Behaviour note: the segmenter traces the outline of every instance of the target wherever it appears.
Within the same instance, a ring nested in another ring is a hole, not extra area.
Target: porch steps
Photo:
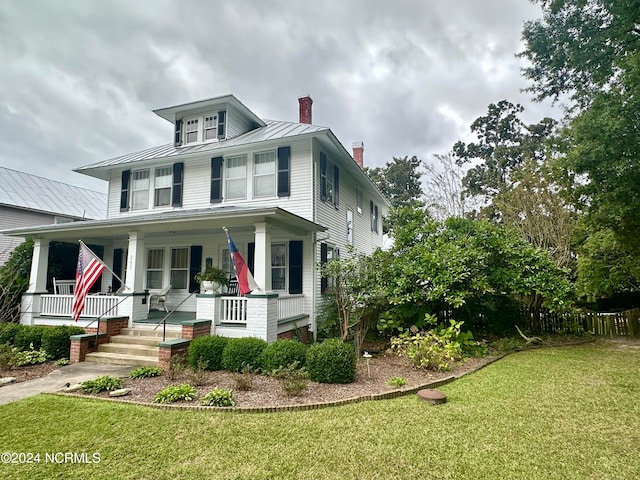
[[[136,327],[122,329],[121,334],[111,337],[110,343],[100,345],[97,352],[87,354],[84,361],[137,366],[158,366],[158,354],[159,350],[158,343],[162,341],[163,333],[162,329],[153,330],[152,328],[143,328]],[[180,331],[167,329],[166,336],[166,340],[171,339],[180,338]]]

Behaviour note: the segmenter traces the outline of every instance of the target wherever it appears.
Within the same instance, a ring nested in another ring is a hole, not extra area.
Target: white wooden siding
[[[0,221],[1,229],[8,229],[53,224],[55,219],[54,215],[50,215],[19,209],[4,206],[0,206]],[[25,240],[24,238],[8,236],[0,234],[0,265],[4,264],[13,249]]]
[[[226,138],[229,139],[243,134],[251,130],[253,126],[253,123],[237,109],[229,105],[227,108],[226,129]]]

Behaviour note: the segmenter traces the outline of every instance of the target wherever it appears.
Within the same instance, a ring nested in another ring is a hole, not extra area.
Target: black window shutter
[[[248,268],[252,274],[253,276],[255,261],[255,243],[253,242],[249,242],[247,248],[247,264]]]
[[[289,294],[302,294],[302,270],[303,248],[303,241],[289,241]]]
[[[182,207],[183,182],[183,172],[184,164],[181,162],[173,164],[173,177],[172,200],[172,207]]]
[[[278,184],[277,188],[279,197],[285,197],[290,195],[290,146],[278,148],[277,154],[278,156],[278,176],[277,180]]]
[[[217,138],[220,139],[224,139],[226,135],[226,111],[219,111],[218,114],[218,125]]]
[[[189,292],[196,292],[199,288],[199,283],[195,279],[196,274],[201,271],[202,257],[202,253],[203,247],[201,246],[195,245],[190,247],[190,257],[189,280]]]
[[[321,242],[320,247],[320,262],[323,267],[327,264],[328,251],[327,244]],[[327,277],[323,276],[321,278],[321,293],[326,293],[328,286],[328,281]]]
[[[182,119],[178,119],[175,123],[175,129],[174,146],[180,146],[182,142],[181,140],[182,134]]]
[[[378,207],[376,204],[375,207],[375,215],[374,230],[377,234],[379,231],[378,227],[379,217]]]
[[[374,226],[374,206],[373,201],[370,201],[370,224],[371,231],[375,231]]]
[[[121,179],[121,192],[120,207],[120,211],[129,211],[129,196],[130,178],[131,170],[126,170],[122,172]]]
[[[327,166],[327,162],[326,155],[322,152],[320,152],[320,192],[321,200],[326,200],[327,196],[326,174]]]
[[[339,206],[339,170],[338,166],[334,165],[334,204],[337,209]]]
[[[211,182],[210,203],[220,203],[222,200],[222,169],[223,157],[215,157],[211,159]]]
[[[122,277],[122,271],[123,249],[119,248],[114,249],[113,266],[113,272],[118,276]],[[112,276],[112,282],[111,286],[112,288],[112,292],[115,292],[122,286],[120,281],[114,276]]]

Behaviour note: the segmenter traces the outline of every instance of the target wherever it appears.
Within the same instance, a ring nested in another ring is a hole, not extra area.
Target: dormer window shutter
[[[226,111],[219,111],[218,114],[218,126],[217,137],[220,141],[221,140],[226,138]]]
[[[278,148],[277,152],[278,160],[278,166],[277,189],[279,197],[285,197],[290,195],[290,146]]]
[[[129,198],[130,178],[131,170],[124,170],[121,175],[121,192],[120,207],[120,211],[129,211]]]
[[[222,200],[222,171],[223,157],[215,157],[211,159],[211,180],[210,203],[220,203]]]
[[[334,177],[334,204],[335,208],[339,208],[339,169],[337,165],[334,165],[333,171]]]
[[[180,146],[182,143],[182,123],[183,123],[182,119],[179,119],[175,121],[175,129],[174,146]]]
[[[327,196],[326,172],[327,168],[327,162],[326,155],[322,152],[320,152],[320,192],[321,200],[326,200]]]
[[[184,164],[181,162],[173,164],[173,177],[172,200],[172,207],[182,207],[183,185],[183,172]]]

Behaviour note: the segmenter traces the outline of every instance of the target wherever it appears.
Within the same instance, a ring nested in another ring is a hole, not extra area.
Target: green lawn
[[[0,479],[88,478],[93,479],[358,479],[640,479],[640,348],[622,349],[604,342],[593,345],[535,350],[511,355],[476,373],[441,388],[448,396],[448,404],[432,407],[413,395],[394,400],[363,403],[315,411],[268,414],[232,414],[189,411],[165,411],[142,407],[45,395],[0,407],[0,452],[41,452],[41,464],[0,464]],[[44,464],[44,452],[100,453],[100,462],[92,464]]]

